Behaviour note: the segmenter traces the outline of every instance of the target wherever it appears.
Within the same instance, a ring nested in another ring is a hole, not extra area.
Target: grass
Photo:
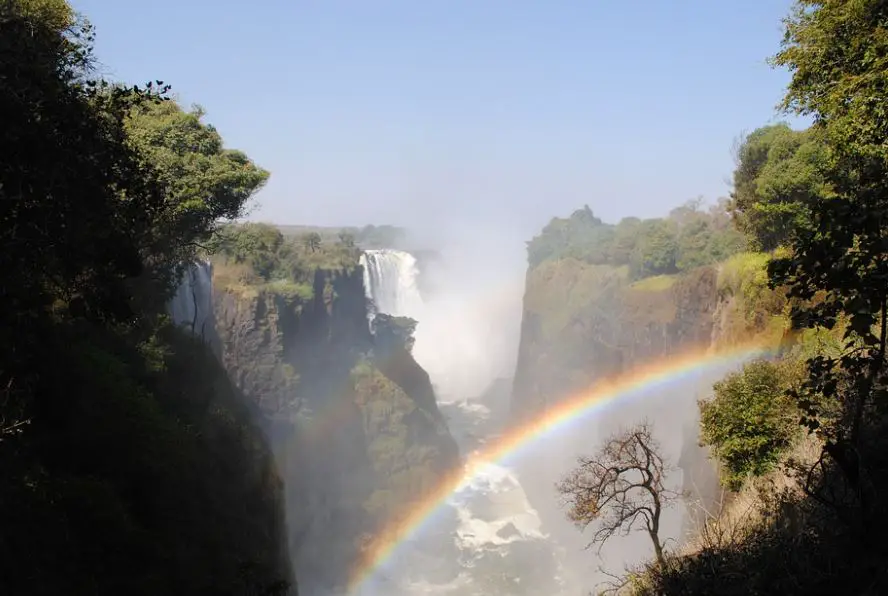
[[[644,291],[657,292],[668,290],[674,285],[680,276],[672,274],[674,275],[659,275],[641,279],[631,284],[632,289]]]

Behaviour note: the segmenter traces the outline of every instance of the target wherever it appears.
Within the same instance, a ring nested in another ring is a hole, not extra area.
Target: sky
[[[563,216],[586,203],[607,222],[626,216],[656,217],[689,199],[726,197],[733,168],[732,145],[739,134],[784,118],[775,109],[790,75],[766,64],[782,39],[781,18],[789,12],[790,0],[639,0],[632,2],[593,0],[213,0],[71,0],[97,28],[97,53],[103,73],[132,84],[157,79],[170,83],[184,105],[201,104],[230,147],[241,149],[272,174],[250,219],[286,224],[355,225],[388,223],[432,228],[471,219],[533,233],[554,216]]]

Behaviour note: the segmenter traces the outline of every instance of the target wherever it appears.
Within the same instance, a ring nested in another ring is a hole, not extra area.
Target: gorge
[[[771,119],[749,61],[761,59],[724,40],[760,43],[757,23],[778,15],[752,2],[710,10],[622,12],[606,2],[557,9],[535,2],[507,12],[480,3],[339,9],[323,3],[269,9],[132,5],[84,0],[5,0],[0,7],[0,105],[5,118],[0,152],[0,593],[19,596],[196,594],[210,596],[586,596],[609,583],[620,596],[874,595],[887,593],[888,473],[888,119],[884,118],[888,4],[872,0],[794,1],[771,63],[790,71],[779,108],[805,129]],[[723,193],[710,183],[732,167],[714,157],[733,130],[770,121],[737,140],[729,197],[710,205],[697,198],[655,218],[665,197]],[[312,220],[320,225],[272,225],[247,221],[258,206],[267,220]],[[275,176],[222,138],[221,129],[276,170]],[[542,223],[586,199],[610,217],[644,214],[605,223],[588,205]],[[607,54],[602,44],[620,48],[596,69],[587,60]],[[337,223],[372,220],[410,225],[341,226]]]
[[[322,248],[329,263],[309,269],[307,278],[265,279],[252,263],[267,261],[269,255],[222,253],[190,269],[170,306],[176,322],[212,338],[233,381],[257,407],[285,483],[290,552],[302,596],[339,596],[348,590],[346,569],[354,568],[367,544],[406,508],[410,508],[446,474],[484,451],[509,429],[605,379],[682,350],[734,341],[737,331],[725,322],[737,299],[719,283],[719,266],[704,266],[663,281],[632,282],[620,267],[585,264],[573,258],[550,259],[529,267],[524,280],[499,278],[495,283],[468,287],[449,275],[446,255],[420,268],[414,255],[397,249],[356,249],[335,245]],[[669,481],[695,493],[684,509],[668,512],[663,537],[679,545],[698,522],[702,511],[718,499],[716,474],[697,442],[697,401],[736,361],[719,368],[695,371],[655,387],[642,387],[639,394],[528,443],[517,456],[474,466],[426,522],[351,591],[356,594],[455,594],[584,594],[606,578],[589,565],[597,556],[584,550],[587,538],[566,522],[553,486],[575,459],[617,427],[643,417],[654,419],[667,457],[683,467]],[[600,563],[610,570],[647,559],[649,545],[636,535],[615,540],[600,554]],[[389,327],[403,325],[404,316],[418,322],[393,334],[412,343],[381,342],[375,318]],[[271,229],[249,223],[239,234],[271,234]],[[271,244],[277,259],[288,242],[282,237]],[[303,258],[322,258],[307,248]],[[206,312],[207,296],[212,296],[212,311]],[[421,276],[438,277],[433,285]]]

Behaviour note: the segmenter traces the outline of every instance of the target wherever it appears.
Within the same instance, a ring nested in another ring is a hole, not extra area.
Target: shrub
[[[798,430],[798,419],[795,406],[785,394],[792,380],[791,365],[774,363],[766,360],[756,360],[744,366],[742,370],[731,374],[713,386],[714,394],[713,399],[700,402],[701,422],[701,441],[712,448],[722,465],[722,481],[733,490],[737,490],[748,477],[762,475],[771,470]]]

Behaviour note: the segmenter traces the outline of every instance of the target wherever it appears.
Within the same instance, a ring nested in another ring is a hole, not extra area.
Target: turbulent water
[[[396,550],[392,559],[359,591],[363,595],[521,596],[525,594],[560,594],[563,587],[555,543],[544,533],[539,515],[531,505],[515,472],[504,466],[492,463],[476,471],[409,543]],[[439,404],[464,455],[480,448],[501,430],[499,422],[506,419],[510,383],[494,380],[487,368],[474,376],[470,374],[475,363],[485,362],[484,339],[475,337],[485,330],[483,316],[465,307],[466,302],[426,299],[419,293],[419,269],[414,256],[398,250],[371,250],[363,256],[365,291],[379,313],[415,318],[418,322],[414,356],[429,373],[439,397]],[[469,323],[471,333],[460,333],[458,327]],[[484,377],[484,385],[491,388],[481,396],[480,381]]]

